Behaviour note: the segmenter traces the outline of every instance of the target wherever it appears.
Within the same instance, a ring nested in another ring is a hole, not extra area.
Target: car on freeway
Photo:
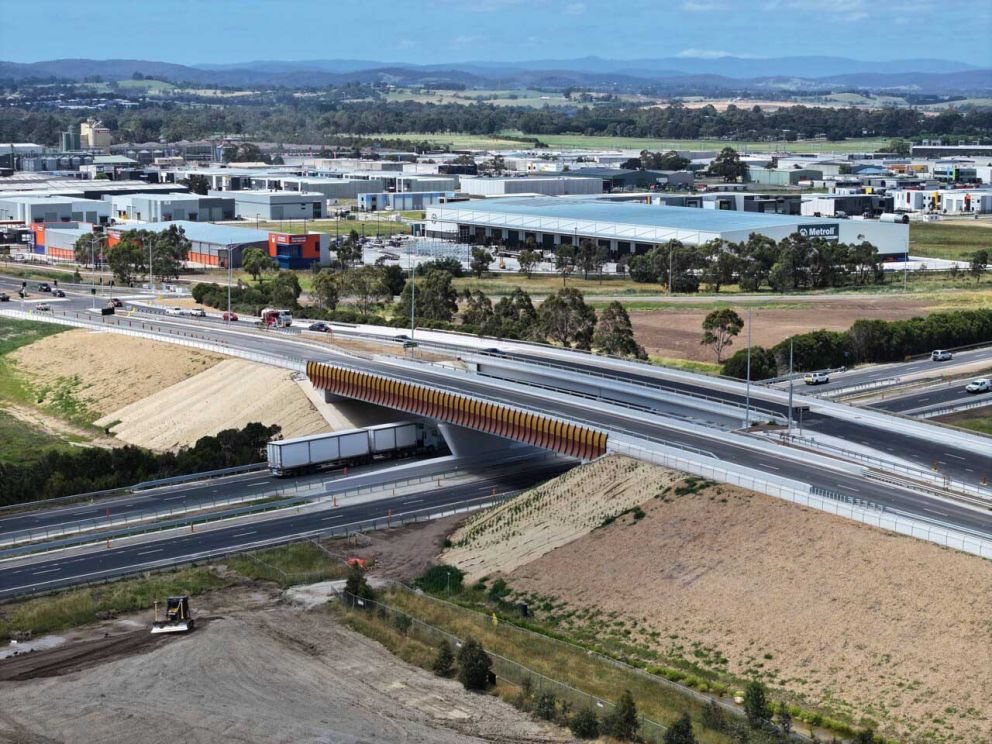
[[[931,354],[931,360],[938,362],[947,361],[951,360],[953,356],[951,352],[944,350],[934,350]]]
[[[51,306],[46,303],[41,303],[37,305],[36,304],[35,309],[40,312],[51,312]]]
[[[58,288],[52,290],[53,297],[62,298],[66,298],[66,293],[62,290]]]
[[[239,321],[238,315],[234,312],[223,312],[222,319],[226,321]]]
[[[4,293],[0,293],[0,302],[8,302],[10,301],[10,297],[8,294]]]
[[[165,314],[169,316],[182,316],[184,313],[182,308],[178,307],[170,307],[165,309]]]
[[[193,317],[206,317],[206,311],[201,307],[196,307],[189,311],[189,315]]]
[[[827,373],[819,372],[811,372],[804,375],[804,383],[808,385],[812,385],[825,384],[829,382],[829,376]]]
[[[47,292],[45,293],[51,292],[51,287],[47,282],[43,282],[38,284],[38,291],[43,292]]]
[[[326,323],[321,321],[319,321],[309,325],[308,330],[317,332],[330,333],[332,330],[330,326]]]
[[[973,394],[989,392],[992,388],[992,381],[986,378],[976,378],[966,385],[965,390],[969,393]]]
[[[123,303],[120,299],[116,298],[111,298],[108,303],[108,305],[117,308],[123,308]]]

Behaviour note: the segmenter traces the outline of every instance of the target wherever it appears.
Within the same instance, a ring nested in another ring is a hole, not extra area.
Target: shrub
[[[438,646],[436,655],[432,663],[432,670],[437,676],[446,677],[450,676],[454,660],[453,652],[450,643],[446,640],[442,640]]]
[[[696,739],[693,732],[691,718],[686,712],[681,717],[674,722],[666,731],[663,740],[664,744],[696,744]]]
[[[753,728],[762,728],[772,719],[772,709],[768,702],[764,685],[757,681],[750,681],[747,686],[745,692],[743,706],[749,725]]]
[[[415,586],[428,593],[440,593],[448,591],[460,592],[463,587],[464,572],[456,567],[444,565],[437,565],[431,567],[414,582]]]
[[[401,634],[405,635],[409,630],[412,625],[412,621],[410,617],[404,613],[398,611],[394,613],[393,620],[393,625]]]
[[[569,728],[572,734],[578,738],[583,739],[594,739],[598,737],[600,733],[599,721],[594,711],[590,708],[584,708],[577,713],[569,722]]]
[[[550,721],[555,719],[557,711],[557,699],[553,693],[543,693],[537,699],[534,709],[534,713],[543,720]]]
[[[722,708],[716,701],[711,699],[703,708],[701,715],[701,722],[704,727],[711,730],[719,732],[724,730],[726,726],[726,722],[724,712]]]
[[[498,578],[489,589],[487,594],[491,601],[497,602],[500,601],[510,593],[510,590],[505,580],[501,578]]]
[[[630,691],[625,689],[612,712],[604,718],[602,729],[604,733],[624,741],[637,741],[640,725],[636,705]]]
[[[458,654],[459,671],[458,676],[459,680],[467,690],[485,691],[490,685],[490,677],[492,665],[492,661],[479,642],[473,638],[468,638],[463,645]]]
[[[757,380],[768,379],[777,375],[777,363],[774,354],[769,350],[760,346],[751,346],[751,380]],[[747,349],[742,349],[737,351],[723,363],[721,374],[740,379],[747,379]]]

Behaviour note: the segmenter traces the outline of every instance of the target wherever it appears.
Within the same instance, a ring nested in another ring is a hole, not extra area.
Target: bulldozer
[[[189,604],[189,596],[167,597],[164,619],[160,620],[158,610],[158,602],[155,607],[155,617],[151,634],[170,633],[185,633],[193,630],[195,621],[191,614]]]

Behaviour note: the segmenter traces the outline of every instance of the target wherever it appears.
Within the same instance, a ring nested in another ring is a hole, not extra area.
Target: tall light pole
[[[227,314],[225,319],[226,323],[230,323],[232,307],[232,293],[233,269],[232,244],[227,244],[227,260],[229,277],[228,275],[227,308]]]
[[[745,423],[745,429],[749,428],[750,424],[750,396],[751,374],[751,345],[752,311],[751,307],[748,307],[748,314],[747,361],[746,396]]]
[[[416,263],[414,253],[417,249],[417,244],[412,240],[411,251],[410,255],[411,259],[411,341],[415,340],[415,316],[416,282]]]
[[[793,377],[793,361],[794,341],[790,338],[789,372],[789,388],[788,411],[788,424],[787,435],[791,440],[791,433],[793,422],[793,386],[794,382]]]

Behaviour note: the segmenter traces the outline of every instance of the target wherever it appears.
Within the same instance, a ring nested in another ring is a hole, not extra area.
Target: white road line
[[[965,457],[952,454],[948,453],[944,453],[946,457],[950,457],[961,460],[963,461],[967,459]]]
[[[252,530],[254,531],[250,531],[241,533],[234,534],[233,537],[241,537],[251,535],[256,533],[256,531]]]
[[[53,572],[60,571],[61,569],[57,567],[56,568],[48,569],[46,570],[36,571],[31,575],[38,575]]]
[[[156,549],[137,553],[138,556],[151,554],[160,552],[164,552],[164,548],[158,548],[160,549]]]
[[[422,499],[411,499],[413,500],[409,500],[401,502],[403,505],[407,504],[420,503],[424,500]]]

